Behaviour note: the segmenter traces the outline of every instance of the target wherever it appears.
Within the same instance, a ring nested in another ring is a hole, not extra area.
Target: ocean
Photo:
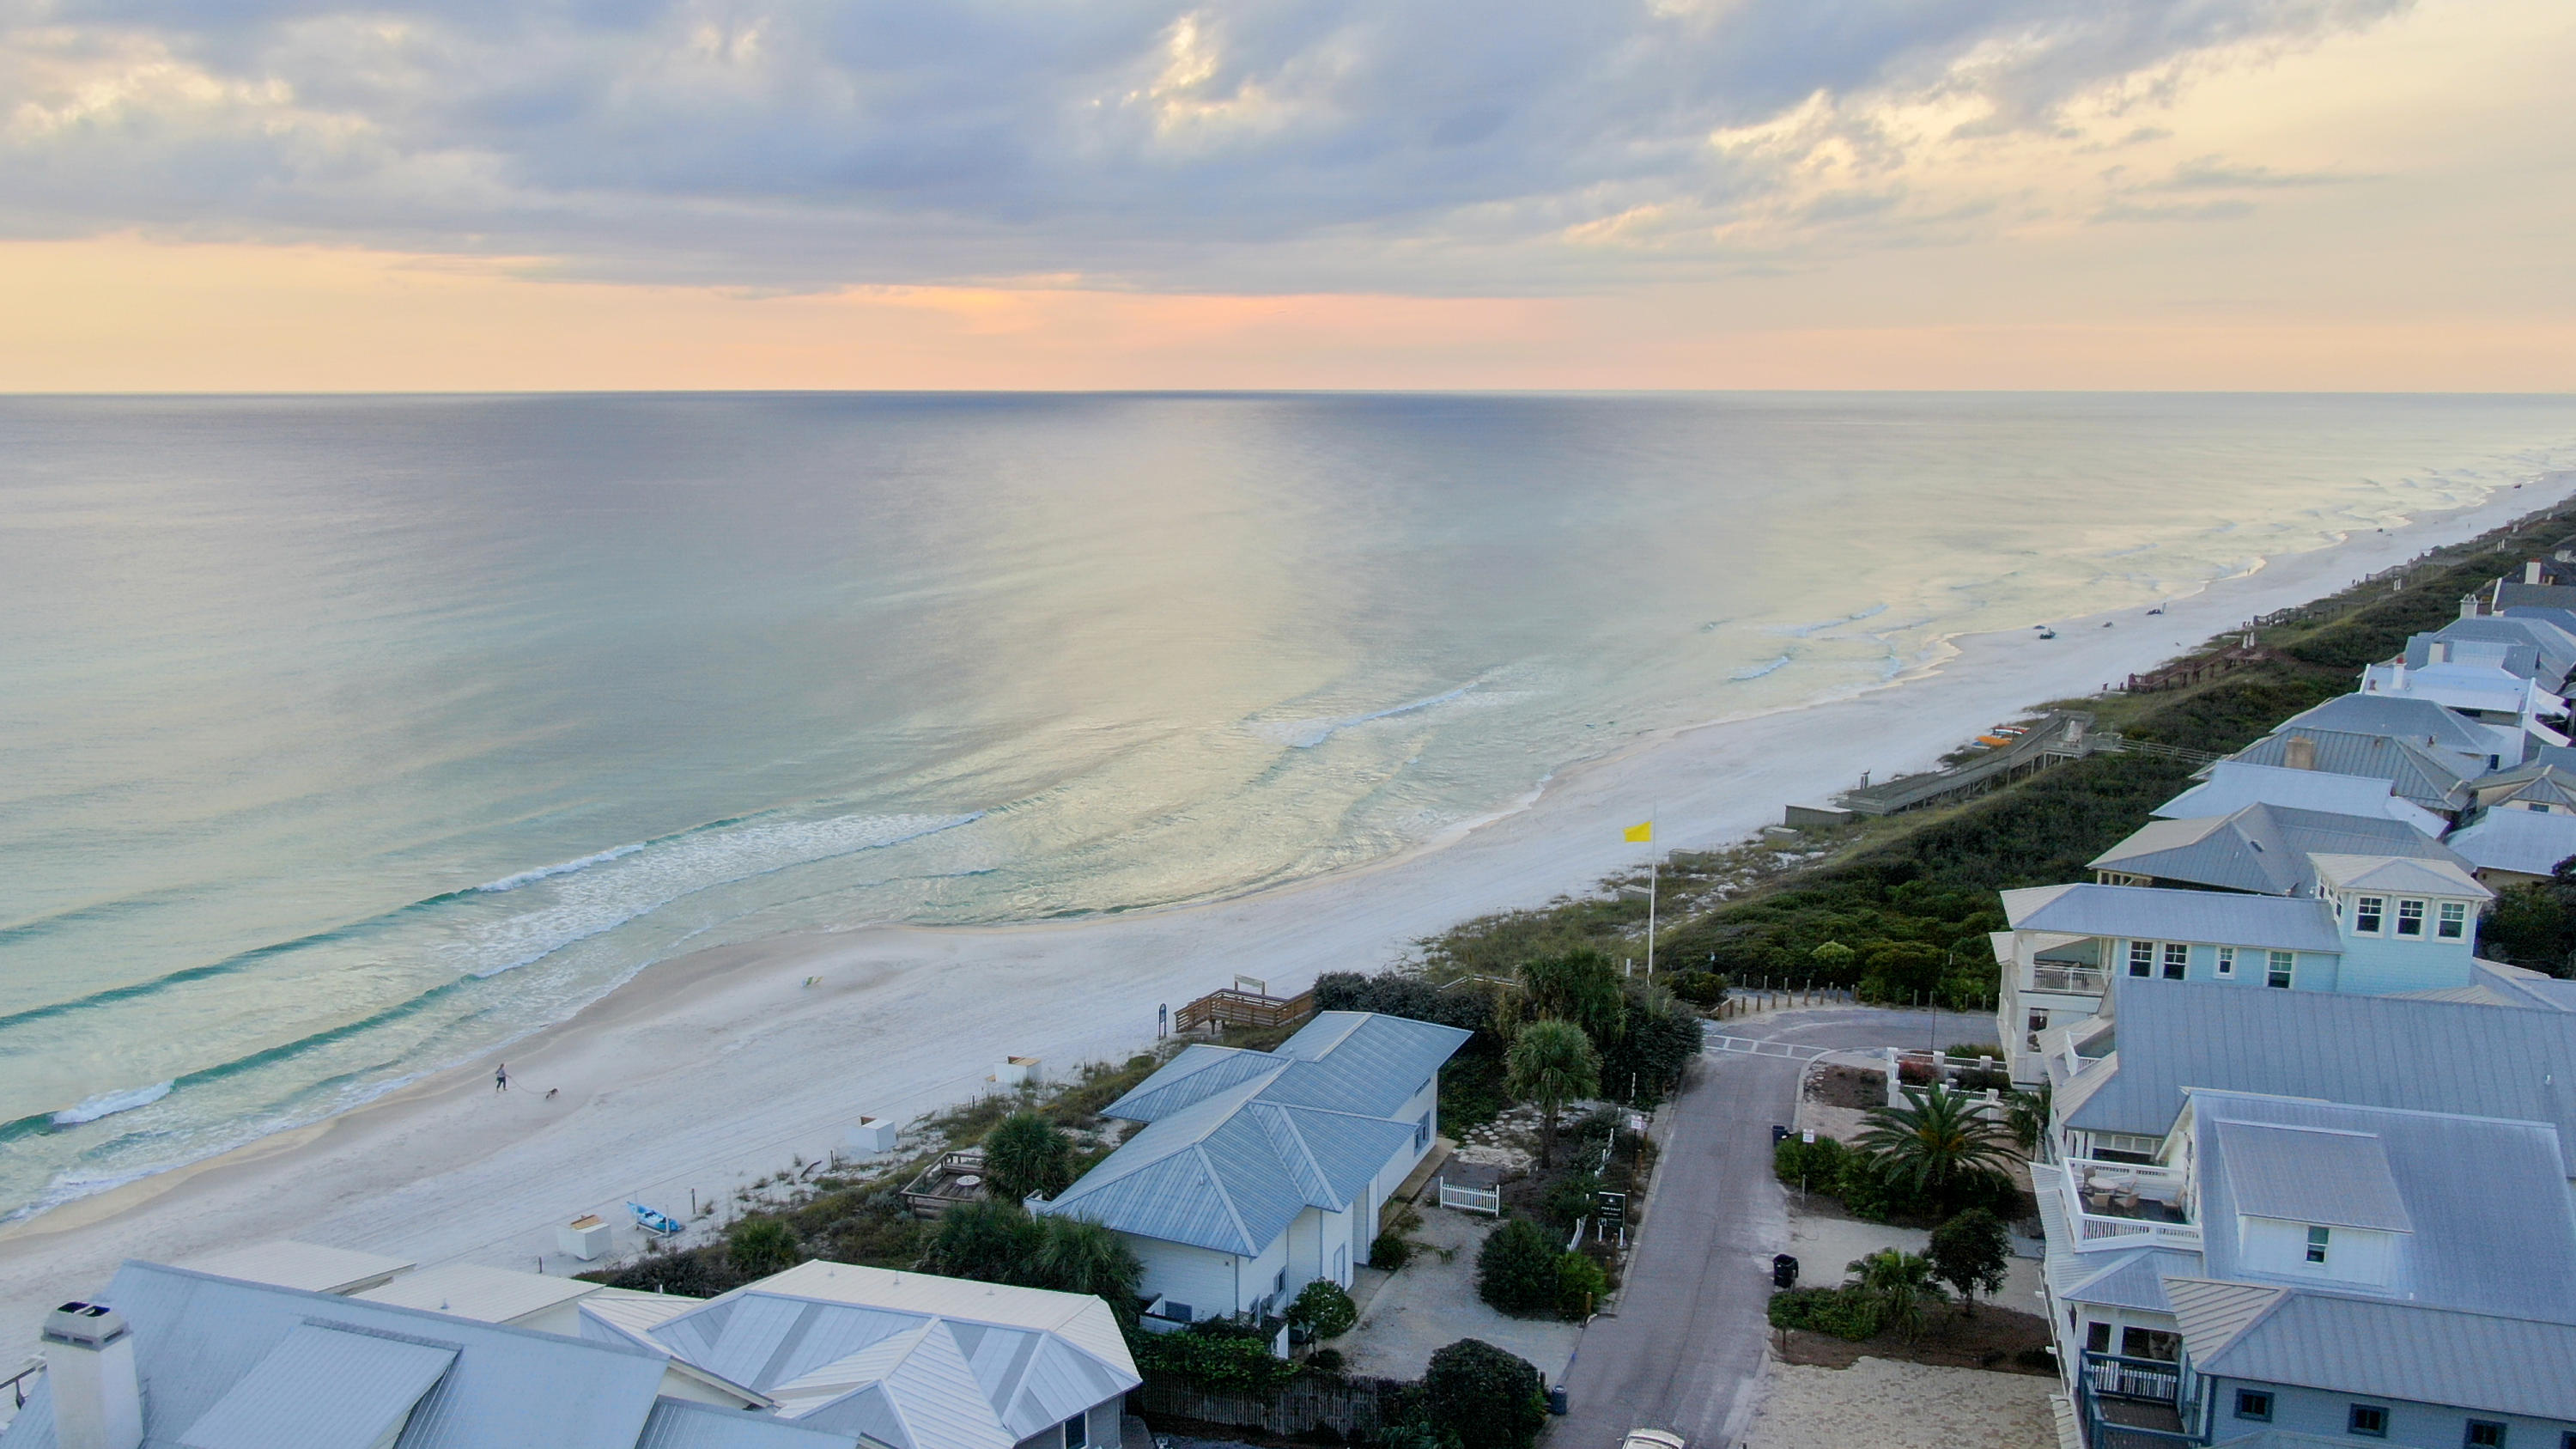
[[[713,944],[865,922],[982,923],[1120,911],[1225,895],[1371,861],[1522,802],[1553,773],[1657,730],[1847,693],[1932,659],[1945,636],[2135,605],[2576,466],[2576,398],[2036,395],[793,395],[0,400],[0,1218],[34,1211],[341,1111],[562,1019],[654,963]]]

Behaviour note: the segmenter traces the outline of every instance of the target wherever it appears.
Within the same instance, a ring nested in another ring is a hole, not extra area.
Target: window
[[[1286,1272],[1284,1265],[1277,1273],[1274,1279],[1273,1295],[1284,1294]]]
[[[2168,980],[2181,980],[2186,978],[2189,953],[2189,946],[2181,943],[2168,943],[2163,946],[2163,977]]]
[[[2267,1391],[2239,1389],[2235,1397],[2235,1418],[2268,1422],[2273,1416],[2273,1395]]]
[[[2467,908],[2464,902],[2444,902],[2439,905],[2436,934],[2439,939],[2450,940],[2464,939]]]
[[[2294,953],[2287,951],[2272,951],[2268,953],[2267,970],[2267,987],[2287,989],[2291,987],[2295,958]]]
[[[2033,1011],[2028,1014],[2027,1029],[2030,1033],[2035,1034],[2046,1029],[2048,1024],[2048,1014],[2044,1011]]]
[[[2357,934],[2377,935],[2382,933],[2385,911],[2385,898],[2376,896],[2361,896],[2356,898],[2354,929]]]
[[[2106,1322],[2095,1321],[2087,1325],[2086,1349],[2088,1353],[2108,1353],[2111,1345],[2111,1325]]]
[[[1424,1151],[1429,1144],[1431,1133],[1431,1114],[1427,1112],[1417,1121],[1414,1136],[1414,1146],[1417,1153]]]
[[[1064,1449],[1084,1449],[1088,1442],[1087,1423],[1087,1413],[1076,1416],[1064,1422],[1062,1440]]]
[[[2463,1442],[2467,1449],[2504,1449],[2506,1442],[2506,1424],[2496,1421],[2473,1420],[2468,1420]]]
[[[2326,1263],[2330,1238],[2330,1228],[2323,1226],[2309,1226],[2306,1236],[2305,1261],[2311,1264],[2321,1265]]]
[[[2218,947],[2215,954],[2215,975],[2221,978],[2233,978],[2235,969],[2236,947]]]
[[[2178,1359],[2179,1339],[2175,1333],[2130,1326],[2122,1329],[2120,1357],[2173,1363]]]
[[[2396,936],[2422,938],[2424,934],[2426,907],[2427,902],[2420,900],[2400,900],[2397,905]]]
[[[2381,1405],[2353,1404],[2349,1406],[2347,1433],[2358,1436],[2385,1438],[2387,1433],[2387,1409]]]
[[[2155,951],[2155,943],[2148,941],[2133,941],[2129,943],[2128,960],[2128,972],[2133,977],[2147,977],[2152,975]]]

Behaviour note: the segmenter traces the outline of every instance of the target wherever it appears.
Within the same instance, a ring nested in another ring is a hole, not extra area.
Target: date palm
[[[1927,1196],[1938,1197],[1976,1175],[1999,1172],[2013,1155],[2011,1135],[1979,1110],[1982,1103],[1966,1094],[1935,1086],[1928,1089],[1907,1087],[1902,1090],[1908,1106],[1874,1108],[1856,1145],[1876,1159],[1891,1179]]]

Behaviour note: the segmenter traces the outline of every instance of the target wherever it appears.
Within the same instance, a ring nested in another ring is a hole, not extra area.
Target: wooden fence
[[[1356,1376],[1335,1378],[1308,1372],[1270,1395],[1211,1389],[1154,1374],[1130,1397],[1143,1414],[1176,1416],[1216,1424],[1257,1428],[1275,1436],[1293,1436],[1328,1427],[1348,1439],[1378,1440],[1389,1421],[1402,1415],[1402,1396],[1419,1388],[1412,1382]]]

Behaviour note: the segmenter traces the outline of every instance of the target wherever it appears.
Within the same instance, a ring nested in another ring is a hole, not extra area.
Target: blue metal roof
[[[2344,949],[2330,907],[2317,898],[2288,898],[2197,890],[2073,883],[2000,892],[2010,927],[2023,930],[2339,954]]]
[[[1191,1046],[1105,1113],[1149,1124],[1052,1202],[1035,1205],[1037,1211],[1082,1217],[1125,1233],[1256,1257],[1308,1206],[1345,1211],[1378,1170],[1410,1141],[1415,1124],[1394,1117],[1473,1033],[1455,1028],[1372,1013],[1323,1012],[1271,1054]]]

